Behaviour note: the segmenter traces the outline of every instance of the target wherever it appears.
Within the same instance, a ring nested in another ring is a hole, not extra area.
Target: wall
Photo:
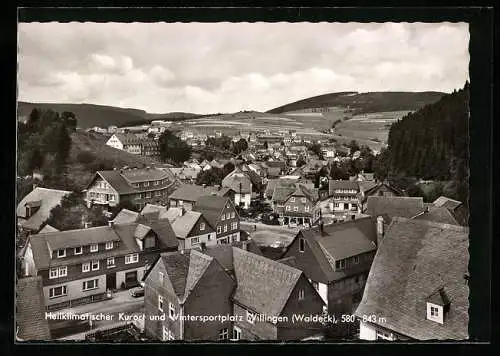
[[[330,313],[336,314],[340,314],[344,313],[349,314],[353,313],[354,303],[353,297],[355,294],[362,295],[366,281],[366,276],[368,275],[369,269],[368,270],[357,275],[348,277],[339,281],[332,282],[328,286],[328,309]]]
[[[301,314],[306,316],[322,314],[324,302],[312,285],[307,279],[303,273],[292,291],[289,298],[284,307],[281,316],[288,316],[288,322],[278,322],[278,340],[295,340],[318,334],[322,329],[322,325],[319,323],[307,322],[292,322],[292,316]],[[299,300],[298,296],[300,290],[304,290],[304,300]]]
[[[28,242],[23,258],[23,264],[24,272],[23,270],[25,276],[35,276],[36,274],[36,269],[33,254],[31,247],[31,246]]]
[[[372,341],[376,340],[376,328],[371,324],[366,322],[360,321],[360,332],[359,337],[361,340],[365,340]]]
[[[239,194],[241,193],[235,193],[234,196],[234,202],[236,206],[239,206],[241,202],[242,203],[244,209],[248,209],[250,207],[251,199],[251,193],[246,193]]]
[[[220,316],[233,315],[233,307],[230,298],[235,287],[235,282],[214,259],[203,275],[203,276],[196,286],[191,292],[186,302],[184,311],[186,315],[197,315],[202,316],[207,315]],[[228,328],[228,337],[232,338],[232,322],[228,320],[223,323],[220,321],[210,321],[206,322],[196,321],[185,321],[184,324],[185,331],[184,340],[218,340],[220,331],[224,328]]]
[[[106,142],[106,145],[122,150],[123,149],[123,145],[119,139],[114,135]]]
[[[235,217],[233,218],[226,219],[222,220],[220,215],[218,220],[217,222],[217,226],[221,226],[221,233],[217,233],[217,229],[216,231],[217,235],[217,239],[219,239],[225,237],[230,236],[238,232],[239,232],[240,227],[239,222],[239,218],[238,214],[229,199],[228,198],[229,206],[230,207],[225,206],[221,213],[226,215],[234,212]],[[236,229],[232,229],[230,225],[234,222],[238,223]],[[227,232],[224,232],[224,225],[225,225],[229,226]]]
[[[239,305],[234,302],[234,314],[236,318],[234,325],[241,329],[241,339],[250,341],[261,340],[276,340],[278,335],[277,328],[276,326],[268,322],[255,321],[254,324],[247,322],[246,317],[246,309]]]
[[[119,204],[119,195],[116,190],[113,189],[106,181],[99,177],[97,177],[92,184],[88,189],[86,193],[86,200],[89,201],[93,200],[95,204],[108,204],[108,203],[112,206]],[[98,194],[98,196],[91,197],[91,193]],[[102,187],[102,184],[106,184],[106,188]]]
[[[43,291],[45,303],[46,306],[56,304],[67,301],[96,294],[104,293],[106,290],[106,275],[100,275],[87,278],[83,278],[78,280],[70,281],[63,283],[54,284],[49,286],[44,286]],[[67,294],[68,295],[54,298],[49,298],[49,289],[61,286],[66,284],[67,288]],[[83,282],[91,279],[99,279],[98,288],[87,291],[82,291]]]
[[[136,266],[138,267],[131,268],[129,269],[116,272],[116,284],[117,288],[120,288],[122,282],[125,283],[125,277],[126,273],[130,272],[137,271],[137,280],[139,283],[142,279],[146,270],[144,266]]]

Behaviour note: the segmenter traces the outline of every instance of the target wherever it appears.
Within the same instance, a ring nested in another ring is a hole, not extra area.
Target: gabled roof
[[[365,181],[363,182],[359,182],[360,188],[364,191],[365,195],[370,195],[374,194],[377,190],[383,187],[384,187],[390,190],[395,194],[398,196],[404,196],[404,192],[403,192],[395,187],[386,182],[381,182],[377,183],[369,181]]]
[[[37,340],[51,340],[51,335],[48,322],[45,316],[45,307],[44,302],[42,277],[38,276],[34,277],[27,277],[18,279],[16,287],[16,312],[15,317],[18,330],[16,337],[24,341]]]
[[[65,248],[69,248],[92,244],[96,244],[120,240],[119,236],[117,236],[113,228],[109,226],[99,226],[95,227],[55,232],[39,234],[37,236],[43,237],[47,243],[50,249],[55,250]]]
[[[66,191],[37,187],[25,196],[18,205],[16,211],[17,216],[25,219],[24,221],[20,222],[21,226],[24,228],[37,231],[49,217],[51,210],[60,204],[63,197],[68,195],[72,192]],[[39,206],[38,210],[26,220],[26,206],[36,201],[36,206]]]
[[[135,190],[124,178],[120,173],[120,171],[116,170],[111,170],[107,171],[97,171],[95,176],[99,176],[107,182],[112,186],[114,190],[116,190],[118,194],[130,194],[135,192]]]
[[[181,168],[172,168],[170,169],[173,175],[178,178],[181,179],[195,179],[200,171],[201,171],[201,168],[191,168],[183,167]]]
[[[287,183],[280,184],[275,186],[272,196],[272,201],[276,203],[283,203],[295,192],[297,188],[295,184],[296,183],[292,183],[286,182]]]
[[[40,233],[55,232],[59,231],[59,230],[55,228],[50,225],[46,224],[48,225],[46,225],[38,232]]]
[[[187,211],[181,216],[176,219],[172,224],[172,228],[177,238],[186,238],[190,233],[202,215],[201,213],[193,211]]]
[[[134,183],[148,181],[160,180],[169,178],[169,175],[165,171],[165,170],[153,168],[144,168],[142,169],[128,169],[121,171],[123,172],[118,171],[126,181],[130,183]]]
[[[448,209],[453,210],[457,208],[462,205],[462,202],[443,196],[438,197],[432,204],[438,207],[444,207]]]
[[[191,250],[186,253],[177,252],[165,253],[161,253],[161,260],[165,267],[167,274],[167,278],[169,278],[180,303],[184,303],[189,297],[191,292],[196,286],[201,279],[213,260],[213,258],[195,250]]]
[[[115,217],[113,220],[114,223],[119,224],[135,222],[137,219],[139,215],[139,213],[126,209],[122,209]]]
[[[413,217],[413,219],[430,221],[454,225],[460,225],[458,221],[448,209],[444,207],[440,207],[429,205],[425,211]]]
[[[335,190],[338,189],[346,189],[359,191],[359,186],[358,182],[347,180],[329,180],[329,195],[333,195]]]
[[[338,223],[324,226],[322,234],[319,227],[300,231],[296,238],[301,236],[306,239],[320,269],[315,277],[320,281],[326,283],[341,279],[354,273],[358,270],[370,269],[362,263],[353,268],[340,270],[335,271],[335,262],[347,258],[371,252],[376,250],[375,242],[377,237],[376,232],[376,224],[373,218],[369,217],[354,220],[342,223]]]
[[[369,196],[367,199],[367,205],[366,214],[367,214],[373,217],[383,216],[385,221],[389,223],[393,217],[400,217],[411,218],[424,211],[423,197],[398,197],[376,196]]]
[[[129,133],[115,133],[114,136],[116,136],[120,141],[123,145],[132,144],[138,144],[142,141],[141,140],[137,135]]]
[[[202,213],[207,222],[215,229],[218,220],[227,202],[230,202],[229,198],[216,196],[206,195],[199,198],[196,203],[193,209],[195,211]]]
[[[276,316],[280,315],[294,288],[302,274],[300,270],[258,255],[233,247],[233,256],[234,272],[237,283],[236,289],[233,298],[236,302],[246,307],[255,312],[272,316]]]
[[[130,184],[146,181],[150,181],[166,179],[172,180],[172,174],[167,169],[147,168],[143,168],[139,169],[112,170],[106,171],[97,171],[95,176],[100,176],[109,183],[118,194],[131,194],[142,190],[140,188],[135,188]],[[95,178],[92,181],[89,185],[90,186]]]
[[[134,232],[134,236],[136,239],[143,240],[146,236],[151,230],[151,227],[141,224],[137,224]]]
[[[229,188],[233,190],[237,193],[242,193],[247,194],[252,192],[252,183],[248,175],[242,172],[235,169],[235,170],[226,176],[222,181],[222,186]]]
[[[378,250],[370,271],[362,300],[355,315],[385,315],[383,327],[417,340],[445,339],[464,340],[468,338],[468,327],[469,289],[464,277],[468,273],[469,255],[468,228],[452,225],[395,217],[388,228]],[[444,325],[427,319],[426,308],[427,298],[443,287],[451,306],[444,318]]]

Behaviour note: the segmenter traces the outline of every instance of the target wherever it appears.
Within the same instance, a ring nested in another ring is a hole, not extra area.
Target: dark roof
[[[115,217],[113,220],[114,223],[119,224],[135,222],[137,219],[139,215],[139,213],[126,209],[122,209]]]
[[[120,173],[120,171],[114,170],[108,171],[99,171],[95,174],[102,177],[106,181],[116,190],[118,194],[130,194],[135,192],[135,189],[127,183],[127,182],[124,178]]]
[[[209,186],[205,187],[199,185],[189,184],[183,184],[171,194],[170,199],[181,200],[189,202],[193,202],[197,201],[199,197],[206,195],[210,195],[213,193],[217,193],[219,192],[216,187]]]
[[[386,222],[390,223],[391,219],[395,217],[400,217],[411,218],[424,211],[423,197],[398,197],[376,196],[369,196],[367,200],[367,205],[366,214],[373,216],[373,217],[384,216],[384,220],[388,220]]]
[[[123,172],[117,171],[122,175],[124,179],[130,183],[135,183],[139,182],[160,180],[170,178],[170,177],[165,170],[152,168],[143,168],[141,169],[128,169],[121,171]]]
[[[303,271],[297,269],[261,256],[233,247],[233,257],[234,271],[237,284],[233,299],[238,303],[246,307],[255,312],[272,316],[278,316],[282,311]]]
[[[130,144],[138,144],[143,140],[136,135],[131,133],[115,133],[114,135],[119,139],[121,143],[125,145]]]
[[[365,195],[373,195],[376,191],[382,187],[384,187],[390,190],[395,194],[398,196],[404,196],[404,193],[400,190],[386,182],[382,182],[376,183],[368,181],[364,182],[359,182],[360,186],[364,191]]]
[[[248,175],[238,170],[235,170],[226,176],[222,181],[222,186],[225,187],[230,188],[238,193],[242,193],[246,194],[252,192],[252,182]]]
[[[376,224],[374,218],[368,217],[354,220],[342,223],[337,223],[323,226],[323,234],[318,226],[311,229],[301,230],[296,238],[302,236],[306,239],[320,269],[315,277],[319,282],[327,283],[338,280],[363,270],[367,270],[370,268],[362,263],[354,267],[341,270],[335,270],[335,262],[339,260],[372,252],[376,250],[375,242],[377,237],[376,232]]]
[[[131,184],[139,182],[148,181],[167,179],[172,180],[172,174],[166,169],[144,168],[142,169],[110,170],[108,171],[97,171],[96,174],[100,176],[105,180],[120,194],[130,194],[143,191],[143,190],[149,190],[145,188],[134,188]],[[95,177],[90,184],[94,181]],[[152,189],[154,189],[154,185]]]
[[[338,189],[355,189],[353,190],[359,191],[359,186],[358,182],[347,180],[329,180],[329,191],[330,195],[333,195],[335,190]]]
[[[230,201],[227,197],[222,197],[210,195],[200,196],[196,202],[193,210],[202,213],[204,217],[210,225],[214,228],[216,227],[216,223],[225,207],[226,203]]]
[[[186,238],[192,230],[202,215],[201,213],[194,211],[187,211],[181,216],[174,220],[172,224],[173,231],[174,231],[177,238]]]
[[[464,340],[468,338],[468,327],[469,289],[463,277],[468,273],[469,253],[468,228],[452,225],[395,217],[388,228],[378,250],[370,271],[362,300],[355,315],[384,315],[383,327],[417,340],[446,339]],[[451,303],[449,311],[445,314],[444,325],[426,319],[426,299],[442,287]]]
[[[45,233],[36,235],[44,238],[50,249],[55,250],[63,248],[69,248],[92,244],[104,243],[111,241],[118,241],[121,239],[116,234],[113,228],[108,226],[98,226],[100,227],[95,227],[80,229]]]
[[[45,310],[43,290],[43,282],[40,276],[28,277],[18,279],[16,289],[16,313],[15,315],[16,325],[18,329],[17,334],[17,338],[24,341],[37,340],[50,340],[51,336],[48,321],[45,317]]]
[[[457,208],[463,204],[460,201],[454,200],[450,198],[444,196],[440,196],[440,197],[436,199],[432,204],[438,207],[444,207],[448,209],[453,210]]]

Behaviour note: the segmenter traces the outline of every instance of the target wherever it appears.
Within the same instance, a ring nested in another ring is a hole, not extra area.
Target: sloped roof
[[[434,206],[430,205],[427,210],[421,213],[414,217],[413,219],[430,221],[435,222],[448,224],[455,225],[460,225],[451,212],[447,208],[443,207]]]
[[[462,202],[443,196],[438,197],[432,204],[438,207],[444,207],[448,209],[453,210],[457,208],[461,205],[462,205]]]
[[[124,179],[130,183],[134,183],[148,181],[160,180],[169,178],[169,175],[165,171],[165,170],[153,168],[144,168],[140,169],[128,169],[121,171],[123,172],[117,171],[122,175]]]
[[[272,316],[278,316],[282,311],[303,271],[289,266],[243,250],[238,248],[233,247],[233,256],[234,270],[237,286],[233,298],[236,302],[250,309],[255,312]]]
[[[362,300],[355,315],[383,315],[385,321],[383,327],[418,340],[444,339],[463,340],[468,339],[468,304],[469,290],[463,276],[468,273],[469,256],[468,251],[468,228],[452,225],[395,217],[388,228],[378,250],[370,271]],[[444,325],[426,319],[426,299],[442,287],[451,303],[449,312],[445,314]]]
[[[118,241],[121,239],[116,234],[113,228],[109,226],[100,226],[96,227],[55,232],[39,234],[38,235],[43,237],[47,243],[49,247],[53,250],[64,248],[78,247],[84,245],[103,243],[111,241]]]
[[[183,208],[181,207],[171,207],[165,212],[161,212],[159,218],[162,219],[168,219],[171,223],[180,216],[182,215],[182,212]]]
[[[20,222],[21,226],[24,228],[37,231],[49,217],[51,210],[60,204],[63,197],[70,194],[70,191],[57,190],[37,187],[25,196],[18,205],[16,211],[17,216],[26,220]],[[37,202],[39,209],[30,217],[26,219],[26,210],[25,205],[32,202]]]
[[[141,138],[140,138],[134,134],[128,133],[115,133],[114,135],[119,139],[121,143],[125,145],[128,144],[138,144],[141,142]]]
[[[122,209],[115,217],[113,220],[114,223],[119,224],[135,222],[137,219],[139,215],[139,213],[126,209]]]
[[[365,192],[365,194],[369,193],[369,191],[370,191],[376,187],[381,186],[379,185],[383,183],[378,183],[374,181],[368,180],[370,181],[362,181],[358,182],[359,186],[361,191]]]
[[[242,193],[247,194],[252,192],[252,183],[249,177],[245,173],[241,172],[234,172],[227,175],[222,181],[222,186],[229,188],[233,190],[238,193]]]
[[[15,317],[18,330],[17,337],[23,341],[38,340],[50,340],[51,336],[48,321],[45,317],[45,309],[43,291],[43,282],[40,276],[28,277],[18,279],[16,289],[16,312]]]
[[[215,229],[217,221],[221,213],[229,199],[224,197],[206,195],[200,197],[197,201],[193,209],[195,211],[202,213],[207,222]]]
[[[105,180],[116,190],[118,194],[130,194],[135,192],[135,190],[124,178],[120,173],[120,171],[116,170],[111,170],[107,171],[97,171],[96,174],[100,176]]]
[[[181,238],[186,238],[192,230],[198,221],[202,214],[198,212],[192,211],[187,211],[181,216],[176,219],[172,224],[172,228],[175,233],[176,237]]]
[[[373,216],[373,217],[384,216],[384,220],[390,222],[393,217],[400,217],[411,218],[424,211],[423,197],[398,197],[376,196],[369,196],[367,199],[367,205],[366,214]]]
[[[295,183],[290,182],[286,181],[288,182],[279,183],[275,185],[272,196],[272,201],[279,203],[285,202],[288,198],[289,196],[295,192],[297,188],[295,184]]]
[[[144,215],[151,213],[156,213],[165,212],[169,209],[167,207],[159,205],[151,204],[146,204],[139,214]]]
[[[189,298],[191,291],[194,289],[213,260],[213,258],[195,250],[191,250],[187,253],[175,252],[161,254],[161,259],[166,269],[167,275],[171,282],[175,292],[180,302],[183,303]]]
[[[358,182],[347,180],[329,180],[329,191],[330,195],[334,195],[333,194],[336,189],[347,189],[351,190],[352,189],[357,191],[359,190],[359,186]]]
[[[181,184],[178,189],[173,192],[170,197],[171,199],[187,201],[188,202],[194,202],[198,200],[198,198],[204,195],[209,195],[213,193],[217,193],[218,191],[216,187],[209,186],[205,187],[199,185],[189,184]]]
[[[151,231],[151,227],[141,224],[137,224],[134,233],[134,237],[141,240]]]
[[[201,168],[193,168],[184,167],[180,168],[172,168],[170,169],[173,175],[178,178],[181,179],[195,179],[201,170]]]
[[[39,233],[55,232],[59,231],[59,230],[55,228],[50,225],[46,224],[48,225],[46,225],[41,229]]]

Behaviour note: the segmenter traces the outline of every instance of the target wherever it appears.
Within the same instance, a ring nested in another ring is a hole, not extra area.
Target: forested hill
[[[421,109],[404,117],[392,125],[389,133],[387,153],[391,172],[419,178],[452,181],[455,185],[456,197],[466,201],[468,188],[468,131],[469,109],[469,83],[467,82],[464,88],[442,97],[438,102],[427,105]]]

